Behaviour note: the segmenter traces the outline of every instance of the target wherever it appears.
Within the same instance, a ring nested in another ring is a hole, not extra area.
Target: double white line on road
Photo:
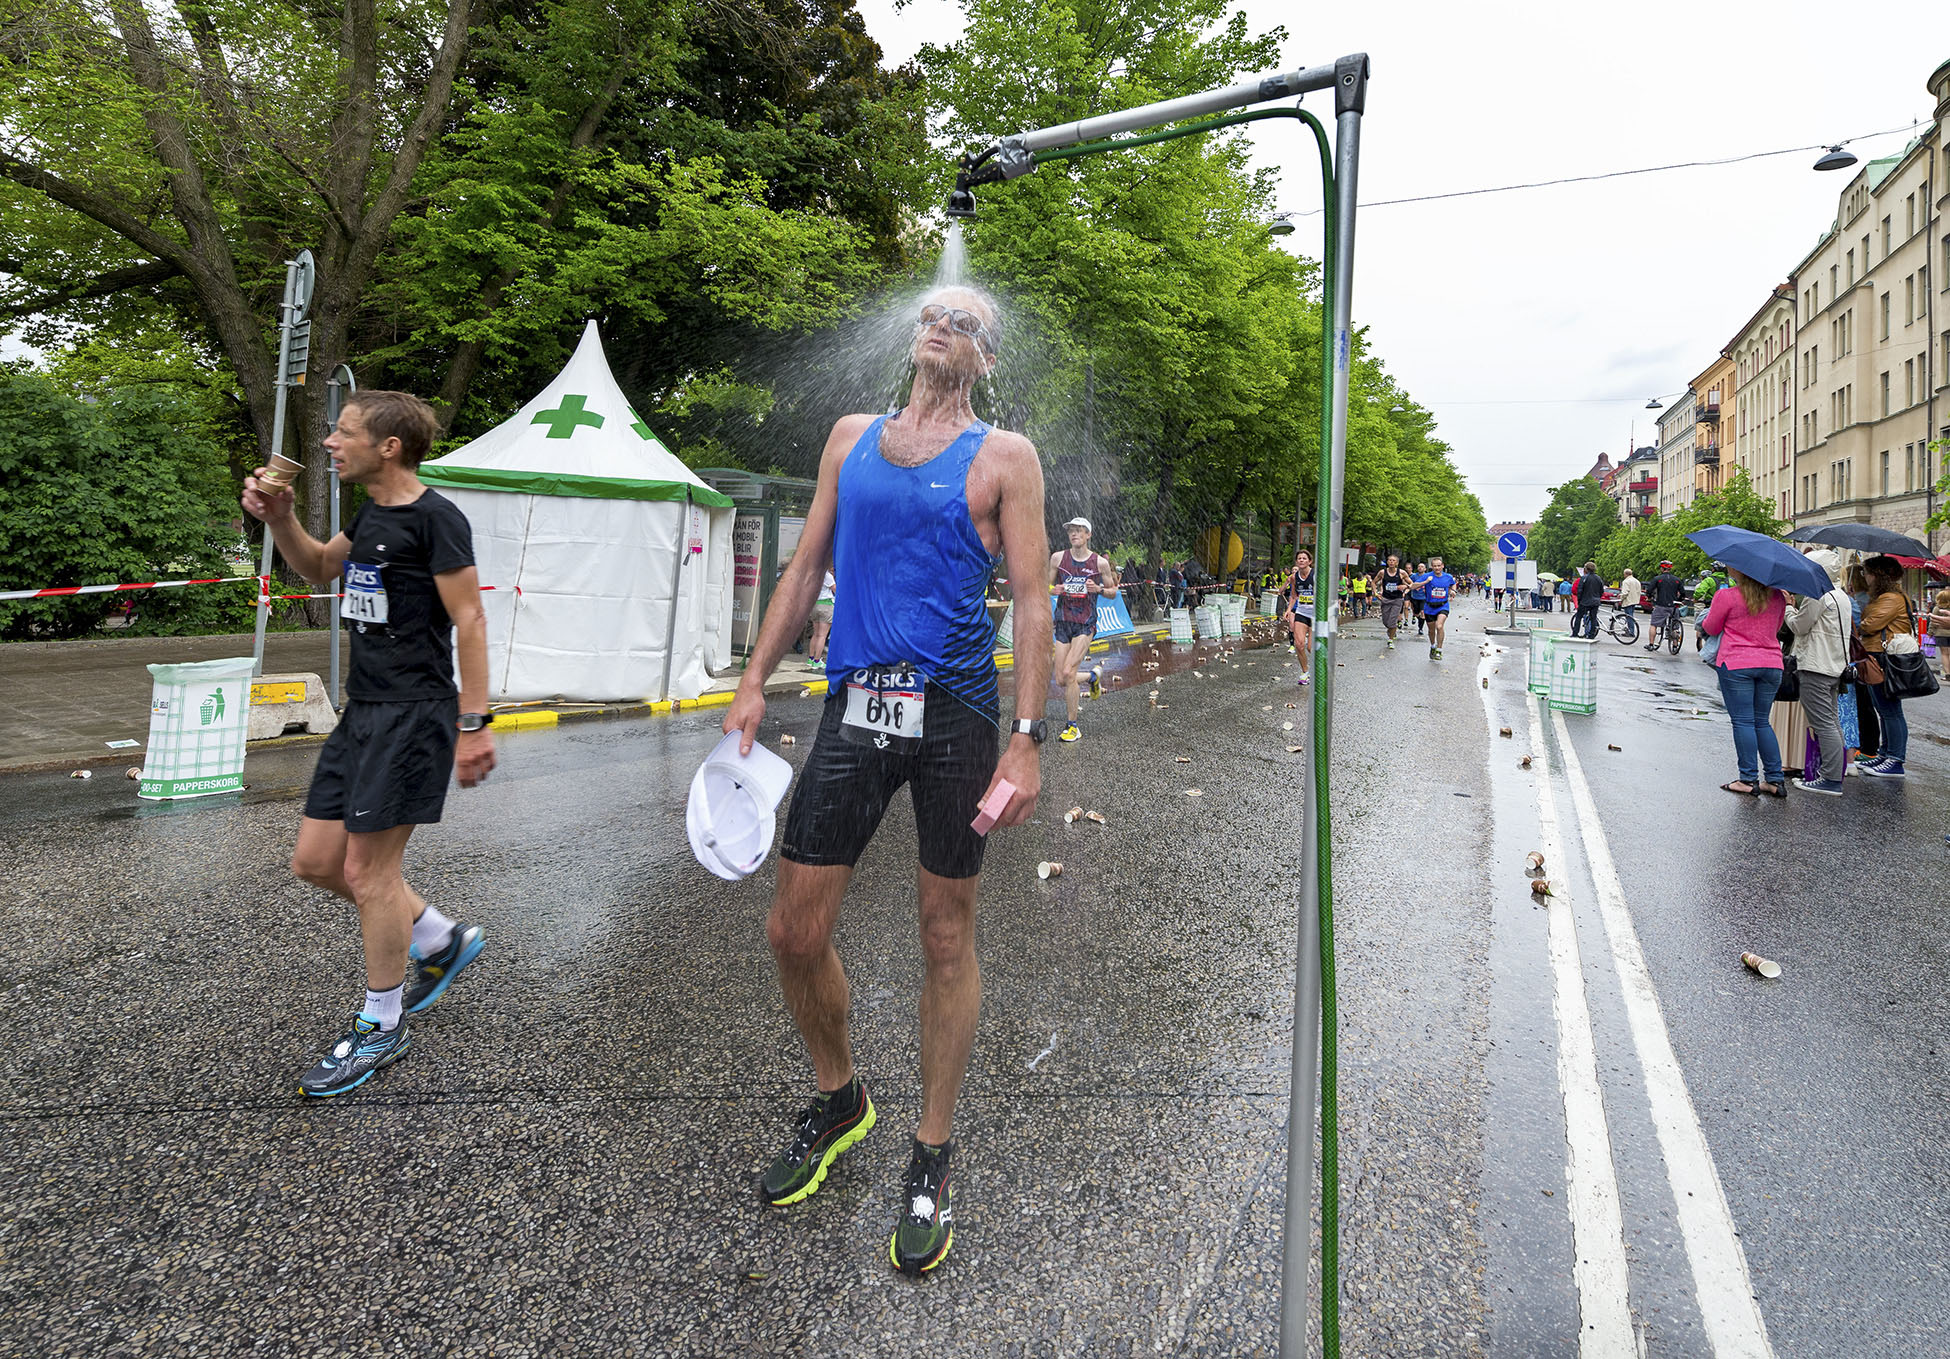
[[[1562,714],[1552,713],[1553,727],[1609,949],[1620,982],[1627,1020],[1644,1078],[1649,1110],[1660,1143],[1706,1335],[1716,1359],[1771,1359],[1773,1355],[1730,1209],[1669,1036],[1612,856]],[[1574,1236],[1574,1273],[1580,1304],[1580,1354],[1586,1359],[1629,1359],[1643,1352],[1629,1313],[1629,1277],[1620,1204],[1577,935],[1568,864],[1564,853],[1538,699],[1525,695],[1544,849],[1553,887],[1548,936],[1555,991],[1559,1075],[1567,1128],[1567,1195]],[[1481,671],[1486,676],[1495,669],[1486,658]]]
[[[1623,998],[1692,1271],[1703,1325],[1715,1355],[1727,1359],[1769,1359],[1773,1354],[1731,1211],[1671,1041],[1600,820],[1561,713],[1553,712],[1552,719]],[[1538,726],[1538,704],[1534,695],[1528,699],[1533,730]]]

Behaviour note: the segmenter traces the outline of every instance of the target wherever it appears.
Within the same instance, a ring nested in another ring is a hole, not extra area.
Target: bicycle
[[[1611,636],[1621,644],[1628,645],[1635,643],[1639,635],[1639,627],[1635,616],[1637,608],[1630,608],[1614,605],[1607,629]]]

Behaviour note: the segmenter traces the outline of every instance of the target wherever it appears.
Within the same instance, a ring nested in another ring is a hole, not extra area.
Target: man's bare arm
[[[837,476],[846,456],[874,416],[851,415],[836,422],[823,451],[814,497],[795,553],[774,590],[756,642],[723,723],[722,731],[742,730],[741,754],[749,752],[765,710],[763,688],[777,664],[803,629],[816,601],[830,560],[837,512]]]
[[[258,476],[246,477],[242,504],[244,509],[265,524],[279,552],[294,571],[310,583],[323,584],[338,577],[350,550],[350,539],[342,532],[327,543],[321,543],[307,532],[295,517],[293,492],[289,487],[280,490],[261,482]]]
[[[1014,717],[1033,720],[1043,716],[1052,664],[1053,633],[1047,586],[1039,590],[1033,583],[1042,577],[1054,585],[1056,557],[1053,553],[1040,573],[1036,562],[1047,546],[1043,531],[1044,485],[1041,465],[1032,443],[1017,435],[1009,444],[1007,459],[1001,469],[998,520],[1014,598],[1014,652],[1017,684]]]

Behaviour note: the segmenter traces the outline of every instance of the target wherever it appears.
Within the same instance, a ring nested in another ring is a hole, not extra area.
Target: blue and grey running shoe
[[[408,1014],[420,1013],[437,1001],[452,982],[481,952],[485,941],[481,927],[456,924],[448,945],[430,957],[415,959],[416,977],[403,993],[403,1009]]]
[[[388,1032],[380,1030],[376,1022],[361,1014],[354,1017],[351,1029],[342,1036],[319,1062],[301,1077],[298,1084],[301,1094],[310,1097],[329,1097],[344,1093],[361,1085],[377,1071],[403,1056],[411,1044],[404,1021]]]

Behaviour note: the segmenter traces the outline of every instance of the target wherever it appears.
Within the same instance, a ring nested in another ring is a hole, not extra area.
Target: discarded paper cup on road
[[[1084,809],[1080,806],[1074,806],[1064,814],[1064,820],[1066,824],[1073,823],[1084,815]]]
[[[1039,879],[1045,880],[1061,876],[1064,866],[1059,862],[1044,861],[1038,864],[1037,871]]]
[[[1783,971],[1778,963],[1751,952],[1746,952],[1741,955],[1741,960],[1750,970],[1767,979],[1778,979]]]
[[[282,453],[273,452],[259,481],[274,490],[289,489],[303,469],[302,463]]]
[[[1541,873],[1544,865],[1544,857],[1541,852],[1533,851],[1527,855],[1526,864],[1527,870],[1533,873]]]
[[[1085,819],[1096,824],[1101,825],[1107,824],[1105,816],[1097,811],[1093,810],[1085,813]]]

